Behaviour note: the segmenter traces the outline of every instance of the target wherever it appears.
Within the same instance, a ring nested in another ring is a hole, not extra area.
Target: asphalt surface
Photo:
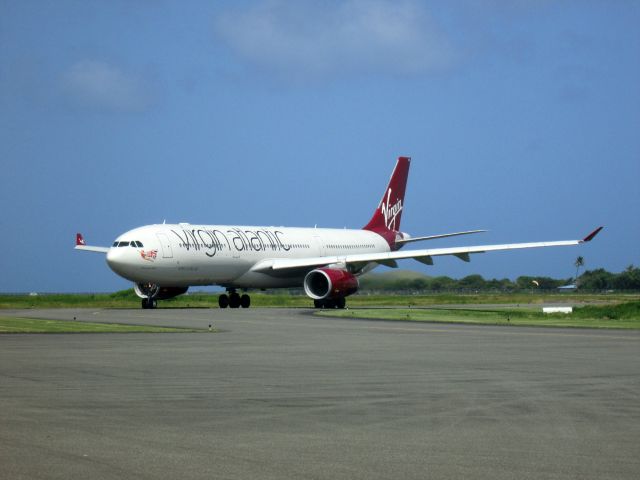
[[[423,479],[633,479],[640,478],[640,336],[639,332],[423,324],[312,317],[305,310],[257,309],[243,310],[163,309],[155,310],[60,310],[17,312],[23,316],[204,328],[211,323],[220,333],[0,335],[0,479],[220,478],[225,479]]]

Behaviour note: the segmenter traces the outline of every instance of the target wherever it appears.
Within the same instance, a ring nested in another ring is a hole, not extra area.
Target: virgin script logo
[[[384,222],[386,227],[391,230],[396,230],[396,218],[402,211],[403,207],[401,199],[398,199],[394,205],[390,206],[390,198],[392,191],[390,187],[387,194],[386,201],[383,201],[381,207],[381,212],[384,218]]]
[[[157,257],[157,250],[151,250],[147,251],[141,250],[139,252],[143,260],[154,262]]]

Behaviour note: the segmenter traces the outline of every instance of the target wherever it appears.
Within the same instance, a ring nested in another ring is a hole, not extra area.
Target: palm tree
[[[578,275],[580,267],[584,266],[584,259],[582,256],[578,256],[575,262],[574,261],[574,265],[576,268],[575,283],[577,284],[578,279]]]

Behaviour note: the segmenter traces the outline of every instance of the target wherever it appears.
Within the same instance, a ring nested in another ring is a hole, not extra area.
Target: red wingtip
[[[588,235],[581,241],[586,242],[588,242],[592,240],[604,227],[602,226],[600,226]]]
[[[85,241],[81,233],[77,233],[76,238],[76,246],[82,246],[86,245]]]

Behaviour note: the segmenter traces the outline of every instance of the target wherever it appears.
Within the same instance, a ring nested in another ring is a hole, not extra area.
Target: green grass
[[[348,297],[348,306],[353,309],[344,311],[323,311],[321,315],[325,315],[417,321],[525,325],[625,328],[640,328],[640,294],[613,294],[520,292],[516,293],[441,294],[409,295],[375,295],[361,294]],[[130,289],[109,294],[51,294],[34,296],[20,295],[0,295],[0,309],[61,308],[140,308],[140,300]],[[68,326],[43,325],[44,320],[31,320],[21,319],[3,318],[0,322],[0,332],[15,331],[60,331],[185,331],[181,329],[171,329],[117,325],[99,328],[92,324],[69,322]],[[312,306],[312,301],[303,295],[255,293],[251,294],[253,307],[289,307],[308,308]],[[159,302],[160,308],[217,308],[217,294],[197,293]],[[575,308],[573,314],[542,314],[540,305],[544,303],[581,304],[587,306]],[[446,305],[469,305],[468,309],[446,308]],[[515,305],[520,308],[502,308],[489,305]],[[400,307],[393,309],[375,309],[371,307]],[[27,326],[27,322],[35,322],[32,327]],[[487,305],[484,309],[478,305]]]
[[[614,293],[610,294],[590,293],[561,293],[519,292],[515,293],[487,292],[474,294],[460,293],[451,293],[416,295],[372,295],[360,294],[347,298],[348,305],[356,307],[363,306],[385,306],[414,307],[440,305],[465,305],[488,304],[510,304],[535,305],[549,303],[563,303],[563,304],[600,302],[613,303],[627,302],[640,299],[640,294],[624,294]]]
[[[117,324],[90,323],[86,322],[53,320],[21,318],[17,317],[8,317],[0,316],[0,333],[172,333],[199,332],[203,330],[176,328]]]
[[[640,300],[616,305],[593,306],[577,307],[572,314],[543,314],[540,309],[527,308],[489,309],[450,309],[442,308],[361,309],[339,310],[326,310],[318,313],[322,316],[327,316],[425,322],[462,323],[478,324],[569,327],[633,329],[640,329]]]
[[[349,297],[346,301],[350,307],[363,307],[382,306],[415,307],[436,305],[461,304],[536,304],[560,302],[565,303],[584,303],[597,302],[617,303],[640,299],[640,295],[636,294],[540,293],[513,293],[441,294],[407,295],[370,295],[363,293]],[[49,308],[140,308],[140,300],[131,289],[109,294],[44,294],[36,296],[20,295],[0,295],[0,309]],[[251,292],[252,307],[298,307],[307,308],[312,306],[312,301],[304,295],[270,294]],[[217,308],[217,295],[196,293],[177,297],[173,299],[159,301],[159,308]]]

